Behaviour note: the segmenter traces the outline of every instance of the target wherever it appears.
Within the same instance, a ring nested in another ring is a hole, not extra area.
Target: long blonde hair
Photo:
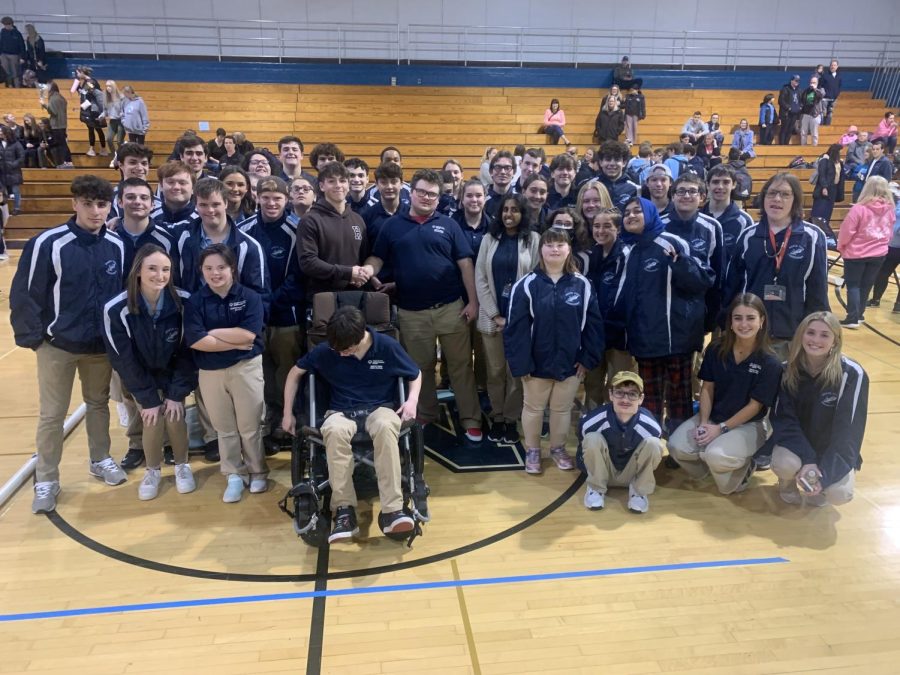
[[[123,96],[121,91],[114,80],[107,80],[103,92],[105,103],[107,107],[111,104],[116,103],[121,100]],[[111,94],[107,89],[111,84],[113,91]]]
[[[842,349],[842,329],[838,319],[834,314],[828,311],[822,311],[809,314],[799,324],[790,343],[788,360],[782,382],[786,390],[792,394],[797,393],[802,372],[812,375],[811,370],[802,342],[803,336],[810,324],[817,321],[825,324],[834,335],[834,343],[827,359],[825,367],[813,378],[823,381],[826,387],[836,388],[840,384],[843,373],[841,365]]]
[[[866,180],[863,188],[857,201],[857,205],[880,199],[884,200],[892,205],[895,203],[894,198],[887,180],[880,176],[872,176]]]

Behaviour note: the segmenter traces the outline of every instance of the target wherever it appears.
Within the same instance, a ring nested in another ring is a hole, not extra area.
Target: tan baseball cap
[[[611,381],[610,388],[615,388],[627,383],[634,383],[642,394],[644,391],[644,386],[643,381],[639,375],[630,371],[620,371],[614,375]]]

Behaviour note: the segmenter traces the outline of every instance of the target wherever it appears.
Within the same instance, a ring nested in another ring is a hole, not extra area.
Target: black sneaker
[[[129,471],[142,465],[145,461],[145,456],[142,448],[129,448],[126,454],[120,463],[120,467],[124,470]]]
[[[173,466],[175,465],[174,452],[172,446],[164,446],[163,451],[163,459],[165,464]]]
[[[842,327],[850,329],[858,329],[862,323],[858,320],[854,320],[849,318],[845,318],[839,322]]]
[[[876,308],[880,306],[880,299],[874,299],[874,298],[869,300],[866,304],[867,307],[872,307]]]
[[[334,526],[328,540],[328,544],[347,539],[351,539],[359,534],[359,529],[357,524],[357,520],[354,507],[348,506],[337,508],[334,520]]]
[[[517,444],[520,440],[517,424],[515,422],[506,422],[503,437],[503,442],[507,444]]]
[[[271,457],[278,454],[281,449],[280,443],[271,435],[267,435],[263,437],[263,442],[264,452],[266,457]]]
[[[387,536],[405,535],[413,530],[415,526],[414,519],[402,510],[389,513],[380,513],[378,518],[379,526],[383,533]]]
[[[204,451],[204,459],[209,462],[218,462],[220,459],[218,439],[206,443]]]
[[[491,425],[488,435],[488,439],[493,442],[498,443],[503,442],[505,427],[504,422],[494,421]]]

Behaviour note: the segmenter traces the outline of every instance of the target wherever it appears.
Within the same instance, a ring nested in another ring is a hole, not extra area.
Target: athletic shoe
[[[504,435],[506,428],[505,422],[494,421],[491,425],[488,435],[488,439],[493,442],[498,443],[504,442]]]
[[[216,439],[205,444],[204,453],[204,459],[209,462],[219,462],[220,458],[218,440]]]
[[[142,465],[145,460],[144,450],[140,448],[129,448],[120,463],[120,467],[124,470],[129,471]]]
[[[734,490],[732,494],[736,494],[741,493],[746,490],[749,486],[751,478],[755,470],[755,466],[752,460],[748,465],[747,470],[744,477],[738,487]]]
[[[190,467],[188,463],[184,463],[175,465],[175,476],[176,488],[179,493],[184,494],[192,492],[196,489],[196,484]]]
[[[39,482],[34,485],[34,496],[32,504],[32,512],[36,514],[53,512],[56,508],[56,498],[60,491],[60,486],[58,481],[47,481],[45,482]]]
[[[355,510],[351,505],[337,508],[334,521],[334,526],[328,540],[329,544],[348,539],[351,539],[359,534]]]
[[[872,307],[876,308],[880,306],[880,299],[870,299],[866,304],[867,307]]]
[[[603,494],[588,485],[584,498],[584,504],[587,509],[592,510],[600,510],[604,508],[605,502],[605,496]]]
[[[414,529],[415,525],[413,518],[401,510],[388,513],[380,513],[378,519],[379,526],[382,532],[386,535],[406,534]]]
[[[161,480],[161,474],[160,469],[155,469],[147,468],[143,479],[139,486],[138,493],[139,500],[150,500],[155,499],[158,495],[159,487]]]
[[[115,486],[123,483],[128,479],[125,473],[111,457],[108,457],[100,462],[90,462],[89,467],[90,474],[103,480],[108,485]]]
[[[266,457],[271,457],[278,454],[281,449],[280,443],[271,435],[267,435],[263,437],[263,443],[264,453]]]
[[[858,320],[853,320],[846,318],[838,323],[843,327],[849,329],[858,329],[862,323]]]
[[[550,453],[551,457],[554,461],[558,469],[565,471],[573,470],[575,467],[573,460],[563,447],[550,449]]]
[[[229,474],[227,477],[227,484],[226,489],[223,495],[223,502],[228,503],[235,503],[240,501],[245,487],[245,483],[243,477],[237,474]]]
[[[94,149],[92,148],[88,148],[90,149],[86,152],[86,156],[91,157],[97,156],[96,155],[96,153]]]
[[[771,455],[761,455],[753,458],[752,462],[755,471],[759,472],[769,470],[771,467],[772,458]]]
[[[476,427],[466,428],[465,434],[466,438],[471,442],[476,443],[482,442],[483,438],[483,434],[480,428]]]
[[[541,452],[540,448],[530,448],[526,450],[525,471],[530,474],[542,474],[541,459]]]
[[[116,159],[114,159],[110,162],[109,167],[109,168],[113,169],[117,168],[117,163]]]
[[[104,148],[101,148],[99,152],[99,155],[104,157],[109,156],[110,153],[109,153],[108,149]]]
[[[163,460],[166,465],[175,466],[174,452],[172,446],[164,446],[163,451]]]
[[[5,261],[9,260],[9,255],[5,253],[0,253],[0,261]]]
[[[250,483],[249,489],[251,493],[256,494],[266,492],[268,489],[268,484],[267,479],[264,475],[263,477],[251,478]]]
[[[520,440],[517,424],[514,422],[506,422],[503,434],[503,442],[507,444],[517,444]]]
[[[779,481],[778,489],[781,500],[787,504],[798,505],[802,503],[802,498],[794,482],[792,481]]]
[[[649,506],[649,501],[647,497],[636,492],[633,487],[629,484],[629,498],[627,504],[629,511],[636,513],[647,513]]]

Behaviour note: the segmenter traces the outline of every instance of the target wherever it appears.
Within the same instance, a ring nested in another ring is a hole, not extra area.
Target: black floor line
[[[244,582],[318,582],[321,576],[318,572],[310,574],[257,574],[222,572],[195,569],[176,566],[145,559],[114,549],[94,540],[66,521],[58,512],[46,513],[49,521],[63,533],[80,544],[102,555],[118,561],[158,572],[205,579]],[[353,578],[414,568],[445,560],[483,548],[516,534],[537,523],[558,509],[576,493],[587,478],[580,473],[570,486],[552,502],[525,520],[505,530],[470,544],[419,559],[374,567],[327,573],[324,577],[329,580]],[[298,547],[307,545],[297,540]],[[285,527],[291,527],[290,523],[285,519]],[[404,546],[398,541],[397,546]]]
[[[863,326],[879,336],[897,346],[900,346],[900,342],[884,333],[867,323],[863,323]],[[834,294],[840,305],[846,310],[847,306],[842,297],[839,288],[835,286]]]
[[[307,675],[319,675],[321,671],[321,666],[324,636],[324,627],[326,603],[327,597],[323,595],[314,598],[310,622],[310,628],[308,644]],[[321,591],[327,590],[330,545],[326,542],[318,551],[316,571],[315,591]]]

